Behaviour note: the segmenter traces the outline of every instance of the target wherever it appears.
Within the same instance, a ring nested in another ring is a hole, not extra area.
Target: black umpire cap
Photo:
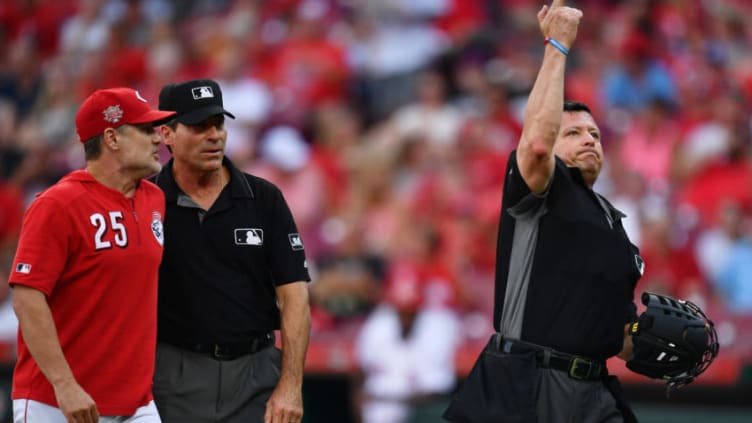
[[[195,79],[175,84],[176,83],[166,85],[161,89],[159,97],[159,109],[175,111],[177,113],[174,119],[183,124],[192,125],[198,124],[210,117],[223,114],[235,119],[234,115],[224,109],[221,90],[218,83],[209,79]]]

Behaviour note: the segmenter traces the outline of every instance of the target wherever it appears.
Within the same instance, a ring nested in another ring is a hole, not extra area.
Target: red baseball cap
[[[419,311],[424,302],[424,285],[422,282],[422,276],[418,264],[405,260],[399,260],[393,263],[388,271],[386,285],[384,295],[384,300],[396,309],[400,311],[415,312]]]
[[[75,120],[77,131],[81,141],[84,142],[104,132],[106,128],[117,128],[124,124],[139,124],[152,122],[155,124],[164,123],[177,114],[171,111],[160,111],[151,108],[146,100],[135,90],[128,88],[111,88],[98,90],[91,94],[83,103],[77,113]]]

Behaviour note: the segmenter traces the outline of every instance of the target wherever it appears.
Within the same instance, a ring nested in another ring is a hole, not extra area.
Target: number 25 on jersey
[[[111,241],[106,239],[109,232],[108,227],[114,234],[114,243],[119,247],[123,248],[127,246],[128,242],[127,234],[125,226],[122,222],[124,218],[121,211],[112,211],[108,212],[109,220],[102,213],[93,213],[89,218],[92,225],[96,228],[95,239],[95,250],[108,249],[112,247]]]

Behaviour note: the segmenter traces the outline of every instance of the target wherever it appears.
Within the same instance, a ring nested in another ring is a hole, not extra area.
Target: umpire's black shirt
[[[546,192],[540,195],[532,193],[521,176],[516,162],[516,152],[511,152],[505,178],[497,251],[494,326],[504,335],[553,348],[565,352],[603,359],[616,355],[622,348],[625,324],[634,318],[633,291],[642,271],[642,262],[637,249],[628,239],[620,220],[625,216],[587,186],[579,169],[568,167],[557,157],[553,178]],[[511,306],[504,310],[505,297],[509,292]],[[503,313],[504,323],[500,328]]]
[[[165,193],[166,204],[164,252],[159,275],[158,340],[175,343],[231,343],[247,341],[252,335],[280,328],[280,315],[276,300],[275,287],[287,283],[310,280],[307,269],[303,246],[290,211],[279,189],[265,179],[242,173],[225,157],[223,164],[230,172],[230,180],[209,210],[205,212],[179,188],[173,177],[173,160],[169,161],[154,180]]]

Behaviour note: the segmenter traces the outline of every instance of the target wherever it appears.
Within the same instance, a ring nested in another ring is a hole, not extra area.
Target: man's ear
[[[162,138],[163,143],[169,148],[174,144],[174,130],[170,126],[166,125],[161,125],[155,128],[155,130],[158,131]]]
[[[111,128],[106,128],[103,134],[103,145],[110,149],[115,150],[119,149],[118,133],[115,129]]]

